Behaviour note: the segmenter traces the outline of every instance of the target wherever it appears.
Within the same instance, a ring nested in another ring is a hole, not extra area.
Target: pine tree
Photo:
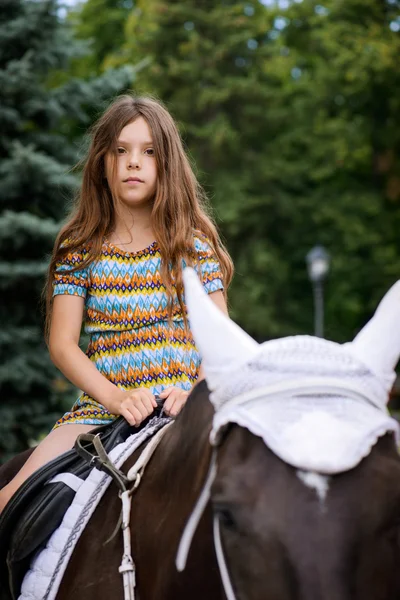
[[[82,52],[82,47],[73,39],[71,28],[61,16],[56,0],[3,0],[0,16],[0,145],[0,246],[1,250],[0,283],[2,291],[0,345],[1,356],[0,377],[1,398],[0,411],[0,460],[26,447],[28,442],[45,433],[69,405],[75,393],[51,364],[43,338],[40,300],[48,259],[56,233],[65,214],[67,203],[78,183],[78,175],[71,172],[71,167],[77,162],[82,133],[103,101],[126,88],[132,77],[132,70],[127,67],[118,71],[107,72],[100,79],[84,80],[67,77],[70,61]]]

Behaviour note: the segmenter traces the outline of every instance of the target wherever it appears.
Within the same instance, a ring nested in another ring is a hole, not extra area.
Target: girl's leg
[[[95,425],[74,424],[65,424],[51,431],[49,435],[43,439],[17,474],[4,488],[0,490],[0,514],[8,501],[15,492],[32,473],[53,459],[72,448],[78,435],[94,429]]]

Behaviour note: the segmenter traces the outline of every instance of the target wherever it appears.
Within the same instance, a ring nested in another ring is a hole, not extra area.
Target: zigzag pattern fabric
[[[85,331],[91,335],[86,353],[103,375],[120,388],[128,390],[138,387],[148,387],[156,396],[166,387],[177,386],[189,391],[197,378],[200,365],[200,357],[190,332],[185,331],[183,317],[174,287],[172,319],[168,321],[168,301],[165,287],[161,279],[161,253],[156,241],[146,248],[135,253],[123,251],[105,239],[99,257],[86,268],[78,269],[87,256],[87,247],[76,253],[70,253],[57,265],[53,285],[53,295],[63,294],[79,296],[85,298]],[[107,424],[116,418],[94,399],[83,391],[70,411],[57,422],[55,427],[70,423],[97,425]],[[196,269],[201,277],[205,290],[209,293],[223,289],[222,277],[218,261],[208,239],[197,233],[194,237],[194,245],[199,260]]]

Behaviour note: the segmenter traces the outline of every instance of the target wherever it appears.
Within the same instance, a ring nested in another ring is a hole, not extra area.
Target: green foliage
[[[64,74],[73,58],[82,54],[82,46],[72,38],[71,26],[59,17],[57,1],[6,0],[2,2],[0,21],[0,127],[2,134],[0,141],[0,288],[2,292],[0,346],[1,355],[0,376],[1,399],[0,410],[0,461],[9,455],[25,448],[29,441],[37,439],[46,432],[71,404],[75,393],[51,364],[43,338],[40,301],[49,255],[67,205],[78,183],[78,175],[70,169],[77,162],[82,133],[103,101],[124,89],[132,78],[132,70],[128,67],[106,72],[100,77],[83,80],[76,77],[67,79]]]
[[[86,40],[91,51],[82,58],[74,63],[74,71],[82,76],[96,74],[103,71],[109,67],[108,60],[109,54],[117,51],[123,46],[125,21],[133,7],[133,0],[92,0],[88,2],[84,2],[69,14],[69,21],[74,24],[76,34],[79,39]]]
[[[312,331],[312,297],[305,266],[305,255],[316,242],[325,245],[332,256],[332,271],[326,287],[326,312],[327,336],[339,341],[348,340],[369,317],[381,295],[398,276],[400,265],[399,229],[400,173],[399,155],[400,79],[398,67],[400,36],[391,25],[399,16],[398,3],[351,0],[289,2],[286,10],[267,7],[258,2],[137,1],[125,28],[125,47],[115,49],[108,59],[112,65],[149,60],[149,65],[137,74],[136,90],[161,96],[178,120],[202,181],[209,191],[237,271],[231,294],[232,316],[259,339]]]

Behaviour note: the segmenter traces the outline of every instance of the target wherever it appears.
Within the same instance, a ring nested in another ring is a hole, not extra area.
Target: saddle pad
[[[86,478],[95,465],[91,464],[79,455],[74,447],[33,473],[17,491],[0,516],[0,585],[0,600],[17,600],[20,593],[22,581],[34,557],[44,547],[51,535],[60,524],[65,513],[74,498],[75,492],[63,482],[55,483],[54,476],[63,473],[73,474],[82,480]],[[133,432],[138,433],[139,429],[131,427],[122,417],[118,417],[113,423],[93,429],[92,432],[99,435],[104,448],[108,453],[115,447],[126,440]],[[151,418],[160,413],[157,411],[140,425],[140,429],[145,427]],[[93,445],[84,443],[84,447],[90,452]],[[4,583],[8,580],[9,584]]]
[[[99,470],[94,468],[83,484],[79,488],[70,507],[67,511],[60,526],[52,535],[48,541],[46,546],[34,559],[23,581],[20,595],[18,600],[54,600],[70,557],[81,534],[102,497],[112,480],[110,476]],[[120,444],[110,451],[109,455],[116,467],[120,468],[139,446],[170,421],[171,419],[157,416],[150,420],[147,426],[141,432],[131,435],[125,442]]]

